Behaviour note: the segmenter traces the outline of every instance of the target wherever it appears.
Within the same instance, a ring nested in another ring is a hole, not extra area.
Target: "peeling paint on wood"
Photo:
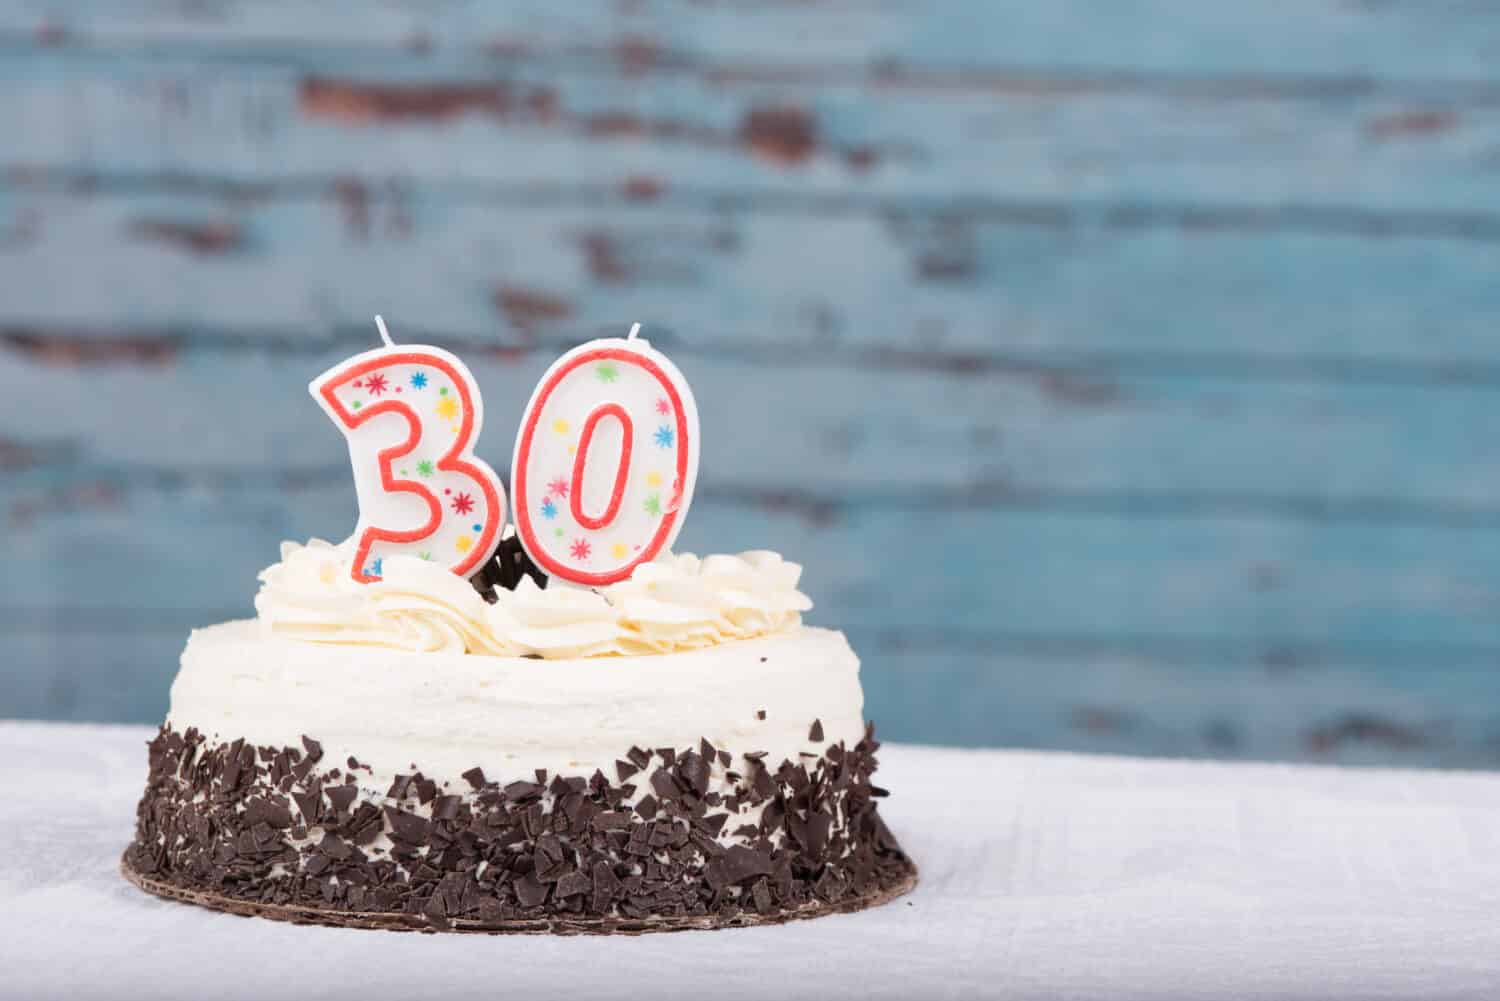
[[[925,518],[911,509],[849,506],[828,523],[760,505],[755,497],[706,490],[683,534],[682,549],[701,552],[763,546],[794,554],[811,570],[804,586],[817,604],[816,621],[839,627],[894,633],[926,646],[974,641],[970,656],[979,664],[990,640],[1016,646],[1078,640],[1108,649],[1142,648],[1152,651],[1236,649],[1267,678],[1258,656],[1272,646],[1299,650],[1300,667],[1277,677],[1298,677],[1327,662],[1492,666],[1500,651],[1500,594],[1491,571],[1500,554],[1500,533],[1444,524],[1343,521],[1316,524],[1209,510],[1147,519],[1128,509],[1070,511],[1053,506],[956,510]],[[344,468],[302,489],[282,483],[215,482],[211,476],[130,483],[102,477],[26,486],[25,473],[0,489],[0,509],[13,512],[18,526],[4,535],[11,572],[0,579],[0,608],[64,608],[149,615],[187,607],[211,612],[248,606],[256,573],[274,557],[281,539],[344,535],[357,517]],[[1297,568],[1284,588],[1258,592],[1246,584],[1243,567],[1269,559]],[[111,566],[150,565],[124,600]],[[88,511],[69,498],[93,496],[94,490],[112,499],[107,510]],[[911,548],[916,525],[921,525],[921,547]],[[1112,702],[1076,697],[1069,705]],[[861,652],[879,659],[882,647]]]
[[[766,108],[751,108],[746,112],[739,129],[740,140],[755,154],[773,162],[785,164],[798,164],[809,158],[818,144],[816,124],[807,110],[793,107],[770,107]]]
[[[569,127],[586,136],[602,138],[630,137],[722,148],[741,144],[754,156],[779,165],[798,165],[811,157],[819,145],[815,121],[806,110],[794,107],[748,107],[733,134],[686,119],[646,115],[623,109],[579,111],[563,108],[557,92],[549,87],[516,88],[503,82],[473,84],[441,81],[414,83],[306,78],[299,85],[298,102],[303,115],[354,125],[372,125],[385,122],[444,121],[468,114],[487,115],[503,123]],[[880,154],[872,148],[849,151],[850,162],[867,169]]]
[[[1395,751],[1405,751],[1424,747],[1432,742],[1432,737],[1422,729],[1376,716],[1358,714],[1347,716],[1318,726],[1309,730],[1304,738],[1307,749],[1318,756],[1326,756],[1351,743],[1368,744]]]
[[[71,446],[54,442],[23,441],[0,435],[0,470],[12,472],[60,465],[71,460],[77,454]]]
[[[445,120],[471,111],[504,116],[526,102],[515,97],[505,85],[440,83],[410,84],[363,82],[307,78],[299,85],[299,104],[308,116],[330,118],[344,123],[367,124],[385,120],[424,119]]]
[[[544,291],[514,286],[502,285],[495,289],[494,300],[496,306],[516,328],[522,331],[528,331],[540,324],[567,319],[573,312],[571,304],[564,298]]]
[[[626,198],[633,201],[653,201],[662,197],[669,189],[669,184],[665,179],[658,177],[641,175],[629,177],[622,183],[622,190]]]
[[[928,368],[795,364],[791,347],[775,361],[706,353],[681,340],[667,348],[709,405],[702,408],[706,440],[737,443],[705,457],[703,484],[796,491],[808,505],[840,503],[948,510],[989,506],[1128,510],[1155,517],[1209,510],[1316,521],[1423,521],[1481,528],[1500,520],[1500,412],[1496,387],[1325,382],[1278,384],[1184,372],[1128,373],[1086,366],[1050,371],[992,369],[982,379]],[[365,322],[344,341],[310,353],[189,347],[145,365],[128,356],[96,361],[82,374],[54,359],[64,353],[0,352],[0,380],[12,405],[5,432],[23,443],[68,440],[88,446],[87,459],[120,470],[217,470],[269,475],[292,469],[341,469],[346,461],[342,440],[333,434],[310,434],[306,378],[374,340]],[[503,355],[476,342],[458,347],[490,399],[523,400],[568,340]],[[156,440],[112,415],[153,413],[163,400],[173,400],[172,413],[192,416],[194,432]],[[505,418],[488,432],[501,451],[480,453],[504,466]],[[171,341],[150,341],[151,351],[170,349]],[[125,340],[100,342],[116,353]],[[1251,564],[1270,565],[1268,553]]]
[[[1382,140],[1424,138],[1450,132],[1458,128],[1461,120],[1459,115],[1451,110],[1439,109],[1418,109],[1390,113],[1370,121],[1365,127],[1366,134],[1373,139]]]
[[[867,366],[926,366],[979,378],[1006,368],[1071,368],[1082,362],[1137,372],[1190,370],[1267,381],[1360,380],[1465,384],[1500,381],[1494,346],[1494,317],[1500,310],[1500,261],[1487,244],[1393,234],[1381,239],[1329,233],[1117,231],[1079,222],[1061,229],[972,220],[966,226],[981,270],[961,287],[912,280],[914,261],[927,245],[908,224],[877,217],[671,202],[602,204],[537,198],[489,204],[350,182],[338,188],[324,183],[234,210],[255,237],[255,254],[240,255],[234,266],[132,240],[125,224],[169,204],[181,218],[213,218],[225,211],[220,193],[28,191],[26,198],[47,219],[40,240],[4,254],[0,285],[7,307],[0,324],[19,322],[32,329],[116,331],[123,303],[132,303],[131,327],[173,330],[188,339],[320,350],[366,337],[371,288],[380,288],[384,313],[419,317],[425,331],[459,347],[582,340],[636,316],[679,338],[689,350],[728,350],[778,363],[788,348],[807,360]],[[577,234],[596,230],[623,235],[620,264],[640,281],[594,282]],[[497,285],[538,291],[569,304],[570,314],[522,312],[527,328],[512,325],[488,292]],[[731,236],[734,254],[703,253],[704,233]],[[404,236],[391,223],[398,210],[411,218]]]
[[[367,60],[395,51],[437,52],[478,48],[504,58],[562,51],[577,61],[676,70],[692,67],[684,53],[709,62],[773,66],[794,56],[812,66],[911,66],[936,68],[958,77],[986,64],[1019,67],[1069,66],[1126,74],[1246,76],[1259,79],[1307,76],[1370,87],[1412,80],[1469,82],[1489,79],[1500,18],[1487,4],[1468,4],[1435,18],[1430,5],[1415,3],[1348,3],[1298,7],[1293,14],[1278,6],[1205,4],[1198,0],[1145,0],[1126,6],[1071,4],[1037,6],[1024,0],[949,0],[939,22],[922,3],[847,3],[706,4],[699,0],[575,0],[568,4],[507,0],[449,8],[397,3],[363,10],[354,20],[340,7],[313,8],[274,0],[222,0],[211,5],[154,3],[147,0],[77,0],[48,14],[27,3],[0,6],[0,30],[27,36],[46,24],[107,50],[171,41],[187,51],[266,52],[348,50]]]
[[[177,353],[179,346],[177,339],[171,335],[127,334],[100,331],[88,332],[50,328],[45,330],[0,326],[0,342],[4,348],[47,366],[76,367],[86,365],[125,363],[147,365],[158,365],[171,361]]]
[[[243,227],[232,221],[189,221],[158,219],[137,219],[128,224],[130,234],[140,239],[164,243],[197,254],[216,255],[236,252],[244,248],[246,240]]]
[[[680,0],[374,6],[364,12],[231,0],[208,7],[86,0],[50,12],[0,0],[0,134],[27,137],[0,152],[0,384],[11,407],[0,420],[0,534],[12,572],[0,579],[0,631],[18,668],[0,674],[0,704],[26,712],[154,718],[187,626],[247,609],[252,577],[282,538],[345,530],[353,516],[340,440],[309,434],[301,385],[324,362],[368,345],[371,306],[472,361],[490,399],[521,398],[557,351],[640,318],[695,380],[714,451],[684,546],[782,546],[806,562],[818,620],[849,627],[865,660],[870,710],[890,737],[1189,754],[1493,766],[1500,743],[1493,672],[1500,646],[1496,566],[1500,172],[1486,168],[1500,144],[1500,7],[1435,18],[1419,4],[1328,4],[1296,10],[1157,0],[1122,7],[955,0],[939,23],[921,3],[711,4]],[[119,566],[150,567],[128,603],[117,591]],[[171,433],[145,436],[134,414],[158,414]]]

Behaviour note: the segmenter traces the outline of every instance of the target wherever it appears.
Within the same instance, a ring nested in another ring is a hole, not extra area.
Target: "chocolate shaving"
[[[262,823],[272,828],[285,829],[292,825],[292,814],[283,803],[275,803],[263,797],[253,797],[247,802],[243,817],[243,823],[252,827]]]
[[[676,776],[700,798],[707,792],[709,777],[709,767],[704,757],[690,750],[680,758],[675,770]]]
[[[550,888],[538,880],[534,873],[528,872],[513,883],[516,896],[522,906],[526,908],[537,908],[546,900]]]
[[[449,793],[414,769],[382,795],[310,765],[319,748],[309,737],[301,749],[208,743],[200,733],[163,728],[150,746],[151,777],[137,813],[137,837],[125,856],[127,874],[154,892],[187,896],[246,913],[296,914],[296,920],[436,929],[503,928],[526,922],[624,922],[697,921],[707,926],[806,915],[882,899],[911,885],[913,869],[875,811],[873,735],[852,749],[837,745],[803,765],[784,761],[773,773],[753,751],[745,776],[713,769],[727,754],[703,739],[695,748],[633,751],[617,784],[600,773],[495,783],[476,767],[463,773],[468,789]],[[649,771],[651,791],[631,808],[632,776]],[[758,825],[737,819],[759,807]],[[735,844],[718,842],[728,829]]]
[[[661,768],[652,774],[650,781],[652,788],[663,801],[675,800],[679,794],[676,783],[670,771],[666,768]]]
[[[384,809],[385,817],[391,829],[392,837],[416,845],[421,845],[426,839],[430,825],[428,820],[415,814],[390,807]]]
[[[358,791],[356,786],[347,784],[328,789],[326,794],[335,811],[341,815],[347,814],[355,799]]]
[[[593,884],[589,876],[575,871],[559,879],[556,883],[553,892],[557,898],[567,898],[591,892]]]
[[[486,602],[493,604],[498,601],[497,587],[514,591],[523,577],[530,577],[539,589],[546,589],[548,582],[548,577],[526,552],[518,536],[512,535],[499,541],[493,554],[469,579],[470,583]]]
[[[768,875],[772,870],[771,856],[766,852],[741,845],[732,845],[725,851],[722,864],[725,877],[729,883],[740,883],[755,876]]]
[[[517,781],[504,786],[505,797],[512,802],[528,802],[533,801],[541,797],[545,790],[544,786],[534,782]]]
[[[297,805],[305,823],[310,825],[318,822],[321,815],[322,791],[321,786],[314,785],[305,791],[292,793],[292,798]]]

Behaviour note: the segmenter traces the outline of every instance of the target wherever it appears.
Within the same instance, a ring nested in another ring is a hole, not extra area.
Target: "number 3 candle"
[[[626,339],[597,339],[568,352],[547,370],[526,408],[514,451],[512,486],[517,534],[528,555],[550,576],[581,585],[600,586],[627,578],[638,564],[650,560],[673,543],[690,503],[698,470],[699,424],[695,403],[685,379],[671,362],[638,336],[638,323]]]
[[[357,355],[323,373],[309,385],[310,393],[344,434],[349,446],[359,507],[352,577],[362,583],[380,579],[384,557],[403,553],[434,561],[465,577],[472,573],[493,551],[506,515],[503,486],[491,468],[473,456],[472,449],[483,425],[481,393],[468,369],[453,354],[429,345],[393,345],[381,319],[376,318],[385,347]]]

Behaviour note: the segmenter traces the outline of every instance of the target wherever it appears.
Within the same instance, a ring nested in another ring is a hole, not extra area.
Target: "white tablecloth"
[[[1500,998],[1500,775],[1231,765],[995,751],[973,752],[887,745],[880,778],[894,793],[881,810],[923,871],[916,893],[882,909],[770,928],[607,938],[437,936],[305,927],[230,916],[145,896],[116,872],[145,772],[145,728],[0,723],[0,852],[0,996],[7,998],[554,998],[957,998]]]

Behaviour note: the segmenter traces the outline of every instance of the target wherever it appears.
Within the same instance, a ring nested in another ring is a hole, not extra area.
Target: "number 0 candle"
[[[503,486],[491,468],[472,454],[484,420],[481,396],[471,373],[456,356],[433,346],[392,344],[381,319],[376,317],[385,346],[353,357],[315,378],[308,390],[347,438],[359,506],[352,577],[365,583],[381,578],[383,559],[401,553],[436,562],[463,576],[471,574],[491,554],[506,516]]]
[[[517,534],[530,557],[550,576],[579,585],[600,586],[627,578],[638,564],[651,560],[674,542],[691,500],[698,468],[700,422],[689,386],[675,365],[637,336],[638,323],[628,338],[593,340],[565,354],[546,371],[525,411],[514,454],[512,484]]]

